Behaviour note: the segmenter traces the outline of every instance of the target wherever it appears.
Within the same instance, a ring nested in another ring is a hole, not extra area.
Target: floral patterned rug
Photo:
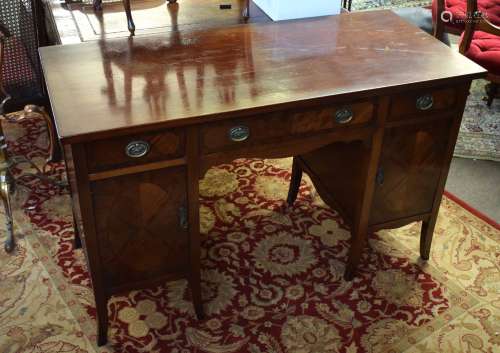
[[[349,234],[337,213],[324,205],[307,179],[302,183],[296,205],[292,209],[285,204],[290,173],[290,160],[240,159],[210,170],[200,184],[202,231],[205,235],[202,254],[203,295],[207,320],[196,321],[185,281],[179,281],[111,298],[109,305],[110,329],[108,346],[95,347],[96,322],[92,290],[82,251],[74,249],[69,195],[66,189],[39,181],[27,174],[31,170],[21,165],[16,171],[19,182],[14,202],[18,247],[10,256],[0,249],[0,352],[69,352],[169,352],[174,353],[203,352],[219,353],[240,352],[260,353],[463,352],[495,352],[500,348],[500,275],[498,259],[500,251],[500,230],[480,219],[449,198],[443,198],[430,261],[424,264],[418,258],[419,224],[372,234],[365,250],[359,275],[350,283],[342,279],[348,248]],[[46,152],[43,122],[34,120],[19,124],[3,123],[11,152],[41,162]],[[47,174],[64,178],[63,164],[52,164]],[[4,224],[0,222],[0,244],[5,240]]]

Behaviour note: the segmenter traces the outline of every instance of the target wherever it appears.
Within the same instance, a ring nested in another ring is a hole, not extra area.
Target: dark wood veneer
[[[107,340],[107,302],[110,296],[124,290],[155,284],[168,279],[184,277],[188,279],[197,316],[203,318],[200,275],[199,180],[209,167],[241,157],[276,157],[295,156],[288,202],[294,204],[303,171],[308,173],[324,201],[339,211],[350,228],[352,235],[345,278],[350,280],[354,275],[370,230],[399,226],[415,221],[422,221],[421,257],[428,259],[432,236],[470,81],[485,75],[484,70],[390,12],[384,11],[347,14],[316,19],[178,32],[174,35],[112,40],[41,49],[41,57],[60,139],[64,145],[76,223],[86,253],[96,300],[99,345]],[[149,143],[150,150],[144,157],[132,158],[125,156],[125,146],[136,139]],[[228,137],[229,129],[236,126],[248,128],[249,136],[236,143]],[[340,124],[335,114],[344,107],[353,111],[352,119]]]

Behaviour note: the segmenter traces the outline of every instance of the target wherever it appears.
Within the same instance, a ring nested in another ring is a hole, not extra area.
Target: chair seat
[[[500,75],[500,37],[486,32],[475,31],[469,49],[465,54],[467,57],[488,70],[489,73],[495,75]],[[461,39],[463,41],[463,33]]]
[[[465,26],[465,21],[467,17],[467,0],[445,0],[445,11],[449,11],[452,15],[452,21],[446,23],[447,26],[455,28],[459,30],[464,30]],[[500,25],[500,0],[477,0],[478,8],[490,22],[496,25]],[[432,11],[433,19],[437,20],[437,0],[433,0],[432,5]]]

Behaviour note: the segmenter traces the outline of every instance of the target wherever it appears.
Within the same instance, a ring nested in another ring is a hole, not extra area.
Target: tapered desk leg
[[[457,108],[455,116],[451,122],[444,160],[443,160],[437,188],[435,193],[431,215],[428,220],[424,221],[422,224],[420,242],[420,255],[423,260],[428,260],[430,256],[431,244],[441,202],[446,182],[456,143],[467,98],[469,94],[470,83],[458,89],[457,100],[459,102],[463,102],[461,106]]]
[[[348,256],[348,260],[344,274],[344,279],[349,281],[353,279],[358,265],[360,261],[363,249],[366,244],[368,233],[370,214],[375,186],[375,180],[381,152],[384,132],[384,123],[389,107],[389,98],[386,97],[380,100],[377,113],[378,127],[373,136],[371,145],[367,147],[370,151],[367,151],[368,157],[366,168],[366,175],[364,184],[362,188],[358,209],[354,218],[351,231],[351,242]]]
[[[104,294],[95,292],[96,305],[97,315],[97,342],[98,346],[102,346],[107,343],[108,323],[107,298]]]
[[[74,235],[74,248],[77,249],[81,248],[82,246],[82,244],[78,227],[78,226],[75,218],[73,214]]]
[[[291,206],[293,205],[296,199],[298,194],[301,181],[303,172],[298,161],[297,162],[297,157],[294,157],[293,160],[292,169],[292,173],[290,183],[287,200],[288,205]]]
[[[204,315],[201,292],[201,277],[200,273],[201,261],[200,238],[199,209],[199,178],[198,133],[197,128],[191,128],[188,130],[187,145],[187,176],[188,182],[187,184],[188,208],[189,240],[190,262],[190,268],[188,280],[191,291],[194,308],[198,319],[203,319]]]
[[[103,266],[97,250],[99,246],[95,223],[92,194],[88,177],[89,173],[87,166],[87,159],[85,151],[85,146],[82,144],[74,144],[76,145],[67,146],[65,152],[65,156],[71,156],[71,164],[75,171],[69,173],[72,186],[72,192],[78,191],[79,205],[85,233],[85,242],[86,248],[88,269],[90,274],[95,300],[97,319],[97,342],[99,346],[107,344],[108,320],[108,314],[107,305],[109,297],[105,284]],[[74,173],[75,178],[70,177]]]
[[[432,215],[430,219],[422,223],[420,243],[420,254],[422,259],[425,260],[429,259],[432,240],[435,226],[437,218],[437,214]]]

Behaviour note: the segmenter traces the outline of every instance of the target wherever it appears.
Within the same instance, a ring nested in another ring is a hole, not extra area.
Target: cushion
[[[463,30],[465,26],[467,7],[467,0],[445,0],[445,11],[451,12],[453,19],[445,25],[461,30]],[[500,0],[478,0],[478,8],[490,22],[496,25],[500,25]],[[432,0],[432,16],[435,21],[437,18],[437,0]]]
[[[500,75],[500,37],[489,33],[479,31],[475,31],[471,43],[469,50],[465,54],[467,57],[486,69],[491,73],[495,75]],[[463,33],[462,35],[461,41],[463,38]]]
[[[414,7],[408,8],[396,8],[391,10],[406,21],[413,24],[421,29],[426,32],[432,35],[433,31],[432,14],[430,9]],[[443,37],[443,42],[449,46],[450,44],[448,35],[445,33]]]

